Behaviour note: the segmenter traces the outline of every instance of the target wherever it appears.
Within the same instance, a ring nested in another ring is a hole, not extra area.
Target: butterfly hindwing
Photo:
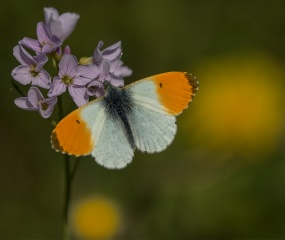
[[[139,150],[144,151],[150,153],[159,152],[165,149],[173,140],[176,133],[177,127],[175,123],[175,117],[171,115],[162,113],[143,106],[141,105],[135,104],[132,112],[129,117],[136,146]]]
[[[134,154],[134,150],[131,147],[129,143],[121,122],[117,119],[113,119],[110,117],[105,119],[102,131],[101,131],[99,139],[94,149],[91,153],[97,163],[107,168],[114,169],[120,169],[124,167],[131,162]]]

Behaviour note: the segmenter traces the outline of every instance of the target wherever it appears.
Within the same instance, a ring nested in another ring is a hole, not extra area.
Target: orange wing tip
[[[53,130],[51,137],[51,142],[53,149],[54,149],[58,152],[60,152],[65,153],[62,146],[60,146],[59,139],[58,141],[57,135]]]
[[[189,104],[193,99],[197,91],[199,86],[199,82],[197,80],[193,75],[186,72],[169,72],[167,73],[159,74],[152,77],[156,84],[156,90],[158,94],[160,102],[165,108],[167,112],[173,115],[179,115],[183,110],[187,108]]]
[[[63,146],[61,146],[56,133],[57,132],[53,131],[51,136],[51,140],[52,148],[57,152],[59,152],[63,154],[67,154],[68,155],[77,157],[90,155],[90,153],[84,154],[79,154],[71,153],[64,149]]]
[[[51,143],[54,149],[59,152],[65,153],[70,155],[79,156],[89,155],[94,148],[94,141],[92,137],[90,129],[87,124],[81,116],[81,109],[79,108],[71,113],[61,120],[53,131],[51,137]]]

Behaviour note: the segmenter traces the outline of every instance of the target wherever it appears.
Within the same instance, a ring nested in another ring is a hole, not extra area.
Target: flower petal
[[[123,62],[119,60],[117,61],[115,61],[111,62],[111,67],[110,72],[117,76],[124,77],[130,76],[132,74],[132,70],[126,66],[123,66]]]
[[[37,37],[39,42],[42,46],[46,45],[46,44],[51,42],[51,35],[48,30],[46,26],[43,22],[39,22],[37,25],[36,34],[37,32]]]
[[[60,41],[63,41],[71,34],[75,27],[80,17],[78,14],[74,13],[62,13],[64,14],[60,15],[58,19],[61,23],[61,32],[57,34],[53,34],[57,36],[62,40]]]
[[[27,37],[23,38],[23,39],[19,41],[19,44],[28,48],[36,52],[37,53],[41,53],[42,46],[40,44],[38,40],[33,39]]]
[[[46,99],[41,102],[41,105],[38,110],[39,110],[40,115],[44,118],[49,118],[51,115],[54,109],[54,107],[57,102],[57,97],[53,97]],[[48,106],[46,109],[46,105]]]
[[[111,66],[111,64],[109,60],[103,60],[99,68],[99,79],[101,80],[105,80],[109,74]]]
[[[88,78],[93,79],[97,77],[98,75],[99,70],[97,66],[93,64],[89,65],[82,65],[78,66],[78,70],[76,75],[79,76]]]
[[[94,79],[95,78],[89,79],[91,78],[79,77],[74,77],[73,80],[74,81],[73,84],[77,86],[84,86],[86,85]]]
[[[118,42],[110,46],[102,51],[103,57],[106,58],[111,61],[118,59],[121,57],[121,51],[122,53],[121,45],[121,41]]]
[[[62,23],[60,21],[56,20],[57,18],[55,19],[53,15],[51,15],[51,19],[50,17],[47,27],[48,25],[48,29],[49,29],[51,34],[58,37],[58,38],[62,40],[60,37],[62,30]]]
[[[41,51],[46,54],[47,53],[49,53],[54,52],[58,50],[60,51],[60,49],[59,49],[62,43],[60,40],[60,39],[53,35],[51,39],[50,39],[48,43],[42,43],[44,44]]]
[[[71,50],[69,46],[68,45],[64,47],[63,53],[66,54],[71,54]]]
[[[126,77],[131,76],[133,71],[129,68],[126,66],[122,66],[121,68],[120,66],[119,73],[118,75],[122,77]]]
[[[116,76],[112,74],[110,74],[111,80],[107,80],[114,86],[119,87],[123,87],[124,85],[124,79],[118,76]]]
[[[99,42],[93,54],[93,63],[97,65],[98,66],[100,65],[103,59],[103,56],[100,50],[100,48],[104,45],[103,41],[99,41]]]
[[[54,19],[58,18],[59,14],[57,10],[58,9],[52,8],[54,7],[50,7],[48,8],[44,8],[45,22],[47,26],[49,26],[49,22],[51,17],[56,18]]]
[[[89,96],[93,96],[97,98],[105,95],[105,92],[104,87],[101,81],[95,80],[91,82],[88,85],[87,89],[87,93]]]
[[[42,69],[32,80],[32,84],[46,89],[50,89],[51,87],[51,78],[49,74],[46,70]]]
[[[85,86],[81,86],[69,85],[68,89],[71,96],[78,107],[79,107],[87,103],[89,99],[89,97],[87,93],[87,90]]]
[[[44,54],[40,54],[32,58],[35,60],[36,64],[36,66],[35,71],[38,72],[43,68],[44,64],[48,61],[48,57]]]
[[[67,55],[63,55],[63,56],[60,62],[59,63],[59,77],[68,76],[72,78],[76,75],[78,67],[78,62],[75,56],[68,54]]]
[[[60,17],[58,11],[54,8],[44,8],[45,17],[45,21],[49,30],[51,34],[56,36],[62,41],[64,41],[71,33],[74,29],[76,25],[79,18],[79,15],[75,13],[63,13]]]
[[[45,103],[49,105],[50,106],[54,106],[57,102],[58,98],[57,100],[57,97],[53,96],[55,97],[48,98],[43,100],[43,103]]]
[[[28,92],[28,100],[33,106],[34,107],[38,107],[38,102],[44,100],[44,98],[42,94],[38,88],[36,87],[31,87],[29,91]]]
[[[104,87],[102,82],[98,80],[93,80],[93,81],[89,83],[87,87],[89,88],[90,87]]]
[[[26,85],[30,83],[33,79],[33,77],[30,72],[30,66],[20,65],[12,70],[12,74],[11,74],[14,79],[20,83],[24,85]]]
[[[52,44],[53,42],[54,49],[56,49],[60,46],[62,45],[62,41],[56,36],[54,34],[51,39],[52,39]]]
[[[33,58],[22,46],[18,45],[16,45],[13,49],[13,54],[18,61],[23,65],[35,65],[36,63],[36,62]]]
[[[38,109],[38,107],[34,107],[28,100],[28,97],[19,97],[21,98],[16,98],[14,101],[15,104],[20,108],[31,111],[34,111]]]
[[[54,78],[52,82],[51,88],[48,93],[48,95],[49,97],[58,96],[62,94],[62,93],[66,91],[67,84],[66,86],[66,84],[62,82],[61,78],[58,77],[54,77]]]

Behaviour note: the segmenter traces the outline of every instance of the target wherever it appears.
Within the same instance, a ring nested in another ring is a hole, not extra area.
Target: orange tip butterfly
[[[51,141],[53,148],[57,151],[71,155],[80,156],[91,154],[97,163],[107,168],[114,169],[119,169],[123,168],[132,161],[135,149],[149,153],[160,152],[167,148],[173,140],[177,130],[176,121],[176,116],[186,109],[196,93],[199,87],[199,83],[193,75],[183,72],[168,72],[139,80],[122,88],[118,88],[105,81],[106,91],[105,95],[86,104],[72,112],[60,121],[52,132]]]

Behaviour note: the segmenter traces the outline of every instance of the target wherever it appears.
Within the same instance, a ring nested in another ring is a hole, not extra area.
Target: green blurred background
[[[110,0],[104,1],[10,0],[0,2],[0,25],[1,33],[0,64],[2,84],[0,91],[1,111],[0,126],[1,130],[0,205],[0,239],[59,239],[62,235],[62,213],[64,189],[64,165],[62,156],[50,147],[50,135],[53,127],[36,112],[27,112],[16,107],[12,101],[20,95],[12,88],[10,72],[18,64],[12,53],[13,47],[25,36],[35,38],[36,23],[44,20],[43,7],[55,7],[61,12],[75,12],[81,15],[75,30],[66,42],[77,57],[91,56],[99,40],[103,40],[107,46],[121,40],[124,54],[122,59],[133,71],[133,75],[125,80],[126,84],[153,74],[175,70],[191,72],[200,80],[200,88],[189,108],[178,119],[178,132],[172,145],[162,153],[150,155],[136,152],[133,162],[123,170],[117,171],[105,169],[97,164],[91,157],[82,157],[72,188],[72,206],[83,199],[95,196],[101,196],[115,203],[121,212],[120,231],[112,237],[123,239],[202,239],[241,238],[285,239],[285,150],[284,146],[285,132],[284,86],[285,76],[285,0],[230,0],[204,0],[200,1],[172,0]],[[66,113],[76,107],[66,96]]]

